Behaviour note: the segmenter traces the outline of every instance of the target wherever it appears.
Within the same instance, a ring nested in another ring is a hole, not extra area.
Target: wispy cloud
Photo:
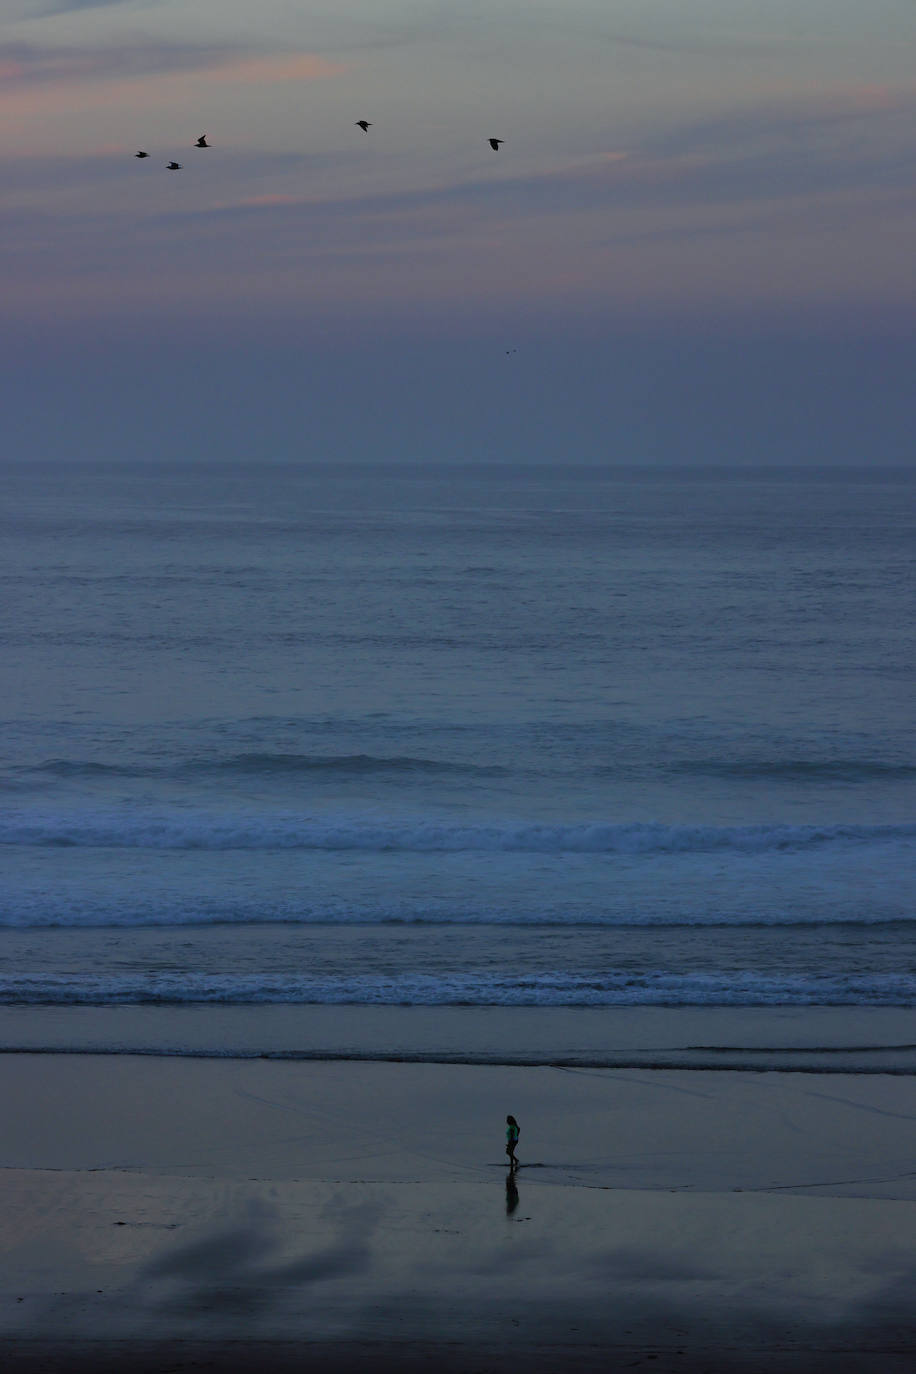
[[[122,6],[138,9],[160,4],[163,0],[14,0],[11,10],[11,18],[45,18],[75,11]]]
[[[879,140],[884,141],[889,130],[896,126],[912,140],[912,122],[916,112],[916,90],[864,84],[834,89],[812,98],[779,98],[742,109],[731,109],[718,116],[690,121],[664,135],[653,137],[652,146],[659,154],[701,150],[713,152],[723,149],[747,148],[754,144],[797,143],[803,137],[829,134],[838,130],[845,137],[856,127],[863,131],[874,130]]]
[[[751,233],[735,223],[742,210],[788,226],[797,207],[821,199],[887,193],[900,185],[901,159],[912,156],[911,120],[916,112],[916,93],[852,87],[821,99],[773,108],[765,105],[735,113],[729,118],[699,120],[593,157],[570,159],[523,173],[508,174],[509,163],[487,163],[478,175],[444,179],[438,166],[426,185],[422,168],[411,186],[397,181],[413,172],[393,163],[390,186],[369,190],[339,172],[342,153],[298,155],[259,152],[254,185],[250,163],[225,160],[199,196],[194,181],[182,186],[180,218],[206,223],[307,217],[313,229],[323,222],[351,222],[358,235],[396,240],[399,233],[414,241],[421,221],[432,238],[459,233],[468,226],[558,216],[580,223],[591,242],[625,242],[634,225],[609,219],[604,233],[596,239],[584,219],[640,213],[646,235],[700,237],[723,233]],[[211,68],[215,80],[297,80],[314,70],[311,57],[240,56],[236,51]],[[76,179],[54,158],[35,161],[6,184],[55,194],[64,182],[108,180],[109,170],[103,157],[79,167]],[[690,217],[704,215],[704,230]],[[308,167],[308,181],[298,175]]]
[[[742,59],[769,56],[782,50],[788,45],[788,40],[781,41],[771,38],[737,37],[712,30],[705,34],[694,31],[662,37],[621,31],[614,28],[596,24],[592,31],[595,38],[605,41],[612,46],[630,48],[680,56],[692,56]]]
[[[156,43],[149,42],[97,48],[56,47],[20,43],[0,45],[0,75],[9,91],[34,84],[75,85],[111,81],[122,82],[133,79],[194,71],[204,80],[232,83],[269,83],[310,79],[337,74],[344,68],[339,64],[312,53],[276,54],[257,54],[231,46]]]
[[[64,146],[83,113],[98,109],[123,118],[142,112],[157,116],[197,100],[200,90],[256,88],[314,81],[336,76],[346,69],[342,64],[309,52],[270,54],[221,45],[136,43],[83,49],[15,44],[0,45],[0,115],[9,130],[19,121],[21,128],[12,142],[20,155],[34,152],[33,127],[46,130],[55,120]]]
[[[458,236],[466,226],[492,213],[507,221],[534,213],[582,211],[610,203],[616,169],[629,160],[627,152],[613,150],[602,156],[528,175],[472,178],[431,186],[347,194],[338,191],[244,195],[206,207],[198,206],[159,217],[163,223],[167,220],[195,220],[213,225],[258,217],[305,218],[316,233],[322,223],[345,226],[328,237],[331,245],[338,231],[362,240],[372,237]]]
[[[293,81],[311,80],[337,75],[345,70],[344,65],[311,53],[301,53],[291,55],[253,56],[216,66],[203,73],[206,78],[218,82],[241,84],[271,84]]]
[[[752,205],[734,212],[730,207],[724,214],[721,206],[712,206],[713,214],[689,213],[678,221],[652,225],[642,222],[638,228],[622,229],[601,239],[602,247],[620,247],[680,244],[688,245],[710,240],[733,240],[765,238],[772,243],[791,237],[828,233],[834,236],[839,225],[847,232],[856,224],[880,216],[886,227],[893,219],[911,218],[916,212],[916,189],[876,188],[863,197],[854,189],[830,193],[822,191],[799,197],[791,206],[783,202],[767,209]]]
[[[147,42],[98,48],[60,47],[22,43],[0,44],[0,75],[8,92],[33,84],[77,84],[207,68],[240,59],[238,50],[210,46],[203,48],[192,45],[175,45]]]
[[[686,20],[670,12],[663,17],[654,11],[659,7],[645,6],[645,22],[621,20],[618,6],[577,5],[571,12],[557,5],[554,0],[525,0],[526,26],[515,25],[514,44],[523,48],[528,40],[542,41],[544,36],[604,43],[608,46],[643,50],[661,54],[724,58],[755,58],[824,42],[823,33],[780,33],[778,21],[767,24],[765,12],[760,22],[744,22],[737,16],[730,18],[725,7],[717,14],[713,7],[705,16],[695,11],[700,7],[685,10]],[[449,0],[428,0],[424,8],[425,21],[454,36],[467,34],[470,28],[503,8],[497,5],[458,7]]]
[[[283,194],[264,194],[243,198],[236,203],[236,208],[288,205],[303,204],[303,198],[299,196]]]
[[[669,216],[703,209],[721,215],[730,210],[765,206],[776,222],[795,205],[816,199],[894,189],[899,183],[899,149],[883,135],[880,117],[907,109],[904,103],[858,111],[853,100],[847,110],[840,101],[825,109],[800,112],[801,126],[788,113],[752,112],[736,119],[699,123],[627,150],[617,150],[524,174],[467,178],[439,185],[355,195],[288,195],[279,200],[241,197],[204,213],[223,218],[260,212],[341,216],[365,226],[393,217],[413,218],[444,210],[477,218],[495,216],[506,221],[556,214],[577,217],[590,214],[665,211],[664,233],[695,232]],[[877,121],[871,138],[859,144],[828,135],[851,117]],[[792,134],[799,128],[808,129],[808,138]]]

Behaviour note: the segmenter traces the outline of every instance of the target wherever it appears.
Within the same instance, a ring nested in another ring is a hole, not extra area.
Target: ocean
[[[0,657],[0,1006],[54,1009],[81,1007],[909,1007],[916,997],[916,743],[912,694],[916,664],[916,473],[887,468],[721,469],[405,464],[279,464],[253,459],[249,464],[7,463],[2,467],[2,653]]]

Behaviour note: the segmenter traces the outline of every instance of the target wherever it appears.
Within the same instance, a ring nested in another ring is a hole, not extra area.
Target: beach
[[[323,450],[307,461],[226,461],[208,437],[208,462],[25,459],[7,465],[0,743],[0,1216],[0,1368],[4,1374],[171,1374],[177,1370],[475,1374],[646,1369],[695,1374],[909,1374],[916,1349],[912,1296],[916,1266],[916,972],[911,471],[876,467],[590,467],[577,461],[415,462],[399,445],[369,465]],[[506,1114],[520,1123],[519,1173],[506,1175]]]
[[[158,1056],[142,1054],[23,1052],[0,1055],[4,1112],[0,1262],[3,1368],[11,1371],[237,1369],[523,1369],[786,1370],[901,1371],[912,1367],[916,1335],[911,1303],[916,1260],[916,1083],[910,1072],[803,1072],[656,1068],[604,1069],[515,1064]],[[507,1175],[502,1139],[507,1110],[521,1122],[520,1171]],[[538,1017],[530,1012],[509,1022],[517,1039]]]

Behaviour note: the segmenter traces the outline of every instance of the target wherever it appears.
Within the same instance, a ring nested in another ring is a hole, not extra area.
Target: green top
[[[520,1128],[516,1125],[508,1124],[506,1133],[507,1137],[507,1143],[514,1145],[518,1140],[520,1132]]]

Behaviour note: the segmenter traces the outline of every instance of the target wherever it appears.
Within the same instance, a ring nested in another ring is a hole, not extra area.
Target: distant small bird
[[[488,141],[490,146],[494,151],[498,151],[500,144],[504,143],[505,139],[495,138],[489,138]]]
[[[199,148],[209,148],[210,146],[207,141],[206,135],[201,135],[198,139],[195,146]]]
[[[356,126],[362,129],[364,133],[368,131],[368,128],[372,126],[371,122],[364,120],[359,120],[355,122]]]
[[[172,170],[178,170],[182,169],[182,165],[174,161],[170,161],[167,165],[167,169]]]
[[[141,150],[134,154],[135,158],[143,159],[148,157],[150,155],[146,152]]]

